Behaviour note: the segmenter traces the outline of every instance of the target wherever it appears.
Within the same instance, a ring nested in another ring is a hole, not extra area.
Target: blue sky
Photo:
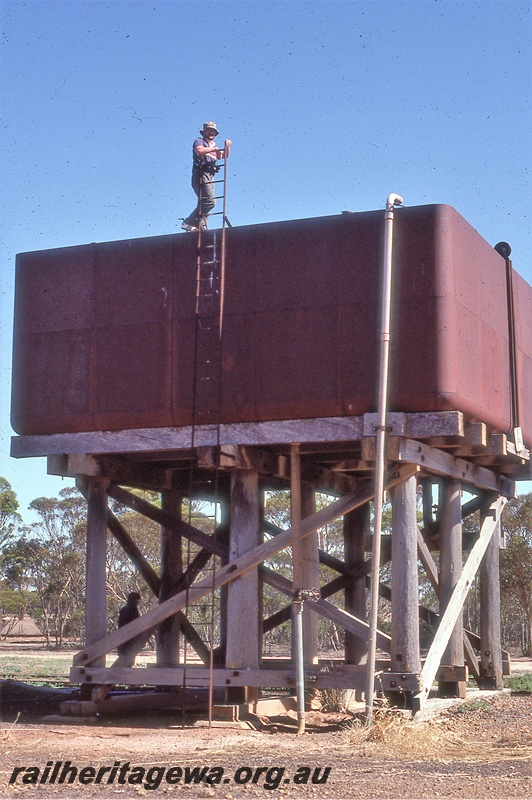
[[[178,218],[188,214],[195,202],[190,186],[190,145],[204,119],[215,119],[223,137],[234,140],[229,173],[229,216],[234,225],[382,208],[390,191],[400,193],[408,205],[445,202],[455,207],[491,244],[503,239],[512,244],[514,267],[532,283],[530,212],[531,48],[530,6],[529,2],[452,0],[330,2],[223,2],[211,6],[185,0],[136,2],[5,0],[1,4],[0,46],[2,166],[5,177],[1,213],[1,338],[0,472],[13,484],[23,509],[36,496],[56,494],[65,484],[47,475],[44,459],[10,460],[9,391],[14,262],[16,252],[175,232]]]

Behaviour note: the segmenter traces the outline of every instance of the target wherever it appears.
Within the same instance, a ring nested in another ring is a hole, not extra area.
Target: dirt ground
[[[132,798],[159,794],[198,798],[308,798],[532,798],[532,695],[505,695],[475,701],[468,707],[459,705],[426,722],[406,721],[394,714],[377,711],[370,731],[349,718],[309,712],[307,733],[299,737],[280,720],[261,731],[238,728],[229,722],[216,727],[181,727],[181,719],[161,718],[99,722],[90,726],[56,724],[52,722],[3,724],[0,728],[0,798],[14,798],[22,795],[40,798]],[[202,770],[210,782],[201,779]]]
[[[376,709],[372,726],[369,730],[350,715],[307,713],[307,733],[297,737],[294,712],[282,718],[265,720],[261,730],[242,727],[237,723],[216,723],[209,729],[205,722],[183,726],[181,715],[129,717],[118,720],[103,719],[89,725],[61,724],[56,720],[0,723],[0,799],[29,795],[38,798],[133,798],[161,794],[191,799],[212,797],[227,800],[262,797],[277,800],[335,798],[490,798],[532,798],[532,695],[506,693],[461,703],[425,721],[407,721],[400,715]],[[532,673],[532,662],[522,659],[513,665],[513,674]]]

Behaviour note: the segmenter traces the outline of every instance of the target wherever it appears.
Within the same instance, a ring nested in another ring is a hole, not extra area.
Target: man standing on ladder
[[[194,210],[183,222],[181,228],[187,232],[193,232],[206,227],[207,218],[215,205],[215,186],[214,177],[219,168],[216,163],[218,159],[223,159],[229,156],[231,140],[225,140],[224,149],[219,149],[214,139],[219,134],[216,125],[213,121],[206,121],[200,131],[201,136],[194,141],[193,150],[192,186],[198,198],[198,203]]]

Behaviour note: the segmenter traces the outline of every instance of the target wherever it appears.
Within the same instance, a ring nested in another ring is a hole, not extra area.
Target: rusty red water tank
[[[196,256],[197,236],[181,234],[24,253],[17,256],[12,412],[12,425],[19,435],[186,425],[192,422]],[[221,422],[237,422],[356,415],[376,410],[379,333],[379,289],[382,257],[383,211],[376,211],[231,228],[227,233],[227,250],[221,400]],[[404,412],[460,410],[471,420],[485,421],[494,431],[508,432],[512,425],[505,261],[457,212],[446,204],[397,209],[394,245],[390,409]],[[518,387],[525,440],[532,443],[532,287],[514,273]]]

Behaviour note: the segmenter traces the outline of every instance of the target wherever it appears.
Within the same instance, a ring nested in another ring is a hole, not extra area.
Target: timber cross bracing
[[[514,496],[514,478],[527,477],[530,463],[528,451],[515,452],[502,434],[491,434],[484,423],[466,423],[460,411],[422,414],[389,414],[387,456],[390,467],[386,484],[393,501],[392,535],[383,537],[382,561],[391,563],[391,587],[382,581],[379,595],[392,604],[392,635],[379,631],[378,645],[383,654],[375,688],[422,707],[435,677],[442,692],[463,692],[468,671],[481,687],[499,686],[507,656],[501,649],[497,610],[498,592],[497,554],[500,544],[500,516],[505,498]],[[220,525],[215,535],[207,535],[164,507],[152,505],[123,487],[155,488],[165,496],[186,497],[188,467],[192,454],[189,429],[155,429],[17,438],[13,442],[14,455],[48,454],[49,473],[77,476],[78,486],[89,499],[89,542],[99,536],[93,532],[107,526],[160,601],[157,606],[127,626],[106,635],[105,598],[101,588],[88,599],[100,627],[88,631],[88,646],[76,655],[70,679],[81,683],[175,686],[185,679],[188,686],[205,686],[210,674],[206,667],[173,663],[140,669],[128,666],[155,630],[174,620],[173,637],[181,633],[206,666],[211,649],[187,618],[186,607],[222,587],[239,587],[239,601],[260,607],[260,587],[264,582],[289,600],[286,606],[267,619],[253,613],[245,648],[241,644],[238,626],[227,618],[226,644],[215,652],[214,686],[293,688],[294,676],[292,663],[261,658],[261,635],[289,618],[293,583],[263,563],[292,544],[292,529],[282,530],[263,520],[259,527],[272,538],[262,541],[257,530],[255,543],[233,559],[235,532]],[[364,680],[364,643],[369,635],[364,606],[372,560],[364,557],[368,505],[373,496],[374,414],[357,417],[219,426],[198,426],[194,432],[196,467],[207,483],[218,464],[222,493],[229,506],[229,518],[235,517],[241,491],[234,491],[237,474],[260,506],[259,491],[290,485],[289,443],[300,442],[301,476],[306,512],[301,524],[302,541],[308,544],[303,556],[317,575],[321,563],[338,574],[320,587],[320,600],[306,604],[309,631],[318,615],[345,632],[345,659],[321,662],[310,634],[305,670],[312,687],[361,688]],[[193,541],[200,550],[186,569],[172,577],[170,595],[163,599],[160,585],[170,577],[155,571],[126,530],[101,499],[110,497],[148,517],[176,538]],[[464,599],[480,565],[486,598],[481,637],[459,626]],[[314,531],[344,517],[345,560],[320,551]],[[419,604],[417,570],[418,557],[440,600],[440,614]],[[417,521],[416,480],[431,494],[431,487],[440,484],[438,522],[431,517],[431,498],[424,505],[423,525]],[[480,509],[484,521],[475,542],[461,533],[461,518]],[[457,576],[442,574],[442,559],[456,550],[470,552]],[[419,619],[427,621],[437,632],[425,660],[420,657]],[[340,497],[316,513],[310,501],[317,490]],[[214,577],[197,578],[214,554],[222,561]],[[88,569],[101,576],[101,543],[92,555]],[[104,668],[105,657],[119,645],[127,646],[113,666]],[[340,608],[329,600],[340,591],[346,599]],[[247,590],[241,581],[251,574],[259,576]],[[461,489],[471,492],[474,498],[461,504]],[[440,551],[440,570],[431,553]],[[100,489],[91,500],[91,486]]]

